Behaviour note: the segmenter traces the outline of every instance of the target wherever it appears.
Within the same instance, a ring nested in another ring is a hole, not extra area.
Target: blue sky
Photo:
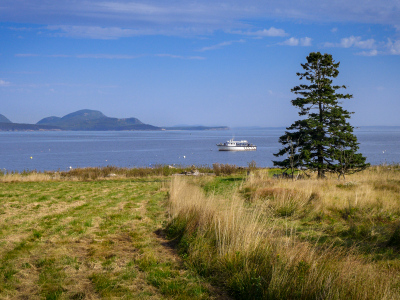
[[[289,90],[301,82],[296,75],[308,54],[315,51],[332,54],[334,59],[341,62],[336,83],[348,86],[347,91],[355,97],[342,103],[344,107],[355,112],[350,123],[356,126],[375,125],[400,125],[400,1],[374,1],[343,0],[337,1],[313,0],[227,1],[213,0],[187,1],[177,0],[173,1],[13,0],[0,0],[0,112],[14,122],[35,123],[46,116],[61,116],[80,109],[96,109],[111,117],[136,117],[148,124],[163,126],[186,124],[241,126],[288,126],[298,118],[297,111],[289,102],[295,97]]]

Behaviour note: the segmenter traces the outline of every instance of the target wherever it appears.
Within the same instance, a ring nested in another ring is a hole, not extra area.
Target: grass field
[[[272,299],[400,299],[400,169],[398,165],[373,167],[339,181],[334,177],[321,180],[312,177],[304,180],[276,179],[271,175],[279,170],[252,168],[250,175],[245,170],[225,165],[218,165],[213,168],[221,176],[169,176],[173,173],[189,170],[176,170],[164,167],[154,170],[135,170],[108,168],[92,168],[76,170],[70,173],[42,173],[4,174],[0,176],[0,299]],[[210,174],[213,170],[205,168],[201,173]]]
[[[347,181],[338,181],[336,177],[320,180],[313,178],[295,181],[271,178],[271,170],[258,170],[245,177],[237,176],[191,179],[175,178],[172,184],[170,202],[172,220],[168,227],[170,236],[180,240],[178,247],[186,262],[193,269],[216,284],[223,286],[237,299],[400,299],[400,167],[396,165],[373,167],[363,172],[346,177]]]
[[[165,203],[169,185],[167,177],[157,178],[84,181],[71,180],[53,181],[42,174],[33,174],[24,176],[14,175],[13,180],[4,179],[8,182],[0,183],[0,299],[164,299],[207,299],[220,297],[210,285],[204,282],[193,272],[187,271],[167,240],[163,236],[161,230],[166,221]]]

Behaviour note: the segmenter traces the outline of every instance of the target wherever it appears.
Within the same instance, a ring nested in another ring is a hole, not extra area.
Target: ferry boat
[[[248,142],[247,140],[235,141],[232,139],[224,143],[221,143],[217,144],[219,151],[255,151],[257,148],[257,146],[249,143]]]

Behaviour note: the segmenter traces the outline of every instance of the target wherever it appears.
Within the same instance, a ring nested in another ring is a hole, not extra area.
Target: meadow
[[[93,179],[99,170],[88,169],[66,175],[50,173],[3,174],[0,178],[0,299],[190,299],[212,299],[219,298],[217,291],[195,273],[185,268],[181,259],[173,249],[172,244],[161,234],[167,218],[165,209],[170,177],[152,176],[129,178],[111,172],[116,176]]]
[[[400,169],[399,165],[375,166],[339,181],[335,175],[321,181],[313,177],[296,181],[272,177],[279,170],[258,168],[250,163],[247,169],[224,165],[201,169],[202,176],[176,176],[176,172],[190,174],[192,168],[171,169],[167,166],[160,166],[156,169],[87,168],[63,172],[29,172],[0,174],[0,299],[11,299],[232,299],[400,299]]]

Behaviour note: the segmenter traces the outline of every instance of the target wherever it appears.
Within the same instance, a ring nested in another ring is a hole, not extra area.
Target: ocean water
[[[190,166],[191,165],[207,165],[212,166],[213,163],[233,164],[239,166],[246,166],[253,160],[261,167],[273,167],[272,160],[278,159],[273,156],[281,146],[278,142],[278,138],[284,133],[284,128],[267,129],[214,131],[172,131],[80,132],[67,131],[63,132],[0,132],[0,169],[11,171],[36,170],[40,171],[49,170],[66,170],[70,168],[103,166],[112,165],[122,167],[146,167],[161,164]],[[400,163],[400,127],[365,127],[354,130],[360,143],[360,151],[371,164],[394,163]],[[241,152],[232,152],[218,151],[216,144],[233,138],[237,140],[245,139],[257,146],[257,151]]]

